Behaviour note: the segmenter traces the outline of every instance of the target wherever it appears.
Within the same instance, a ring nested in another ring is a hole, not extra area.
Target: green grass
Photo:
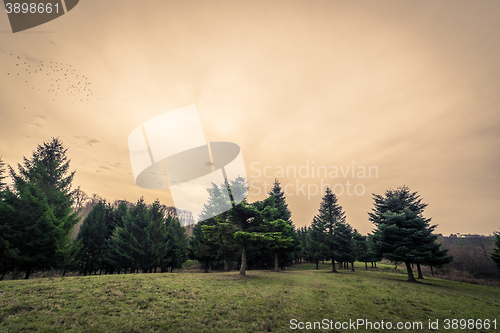
[[[0,281],[0,332],[36,331],[45,332],[229,332],[290,332],[290,319],[313,322],[322,320],[345,321],[360,319],[375,321],[420,321],[424,323],[424,332],[431,331],[426,329],[428,319],[439,319],[441,332],[444,319],[496,319],[500,331],[500,289],[451,281],[428,278],[417,284],[408,283],[404,274],[370,271],[364,271],[364,264],[359,264],[356,273],[344,270],[337,274],[330,273],[326,270],[314,270],[312,264],[303,264],[292,270],[276,273],[268,271],[249,271],[247,277],[240,277],[237,272],[204,274],[194,273],[141,274],[54,278],[7,281]],[[493,330],[477,330],[474,332],[493,332]],[[395,332],[407,332],[403,329]]]

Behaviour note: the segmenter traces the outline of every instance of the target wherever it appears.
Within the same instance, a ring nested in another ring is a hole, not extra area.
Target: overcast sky
[[[276,176],[287,189],[287,198],[295,226],[309,225],[319,206],[324,191],[317,191],[322,183],[334,186],[350,224],[364,234],[374,229],[366,214],[373,207],[372,193],[383,194],[387,189],[405,185],[418,192],[429,205],[424,214],[438,225],[437,233],[468,233],[489,234],[500,229],[500,1],[491,1],[221,1],[109,1],[85,0],[59,19],[13,35],[6,13],[0,13],[0,157],[14,166],[50,137],[60,137],[67,148],[72,170],[77,170],[74,185],[111,200],[124,199],[135,201],[142,196],[150,203],[156,198],[168,205],[173,205],[169,190],[146,190],[137,186],[132,175],[127,139],[132,130],[148,120],[169,111],[195,103],[207,141],[227,141],[240,145],[250,185],[249,202],[265,198],[265,182],[270,184]]]

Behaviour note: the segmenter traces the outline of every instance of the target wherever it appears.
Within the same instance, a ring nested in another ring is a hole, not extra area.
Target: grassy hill
[[[291,332],[290,321],[296,318],[297,322],[332,321],[333,327],[329,332],[342,332],[346,329],[335,329],[335,322],[346,322],[361,319],[373,322],[390,321],[394,326],[398,322],[422,322],[423,329],[402,329],[395,332],[430,332],[427,322],[439,320],[439,331],[458,331],[465,332],[473,330],[444,330],[445,319],[496,319],[497,330],[500,330],[500,289],[457,282],[428,278],[417,284],[407,283],[403,274],[359,270],[355,272],[345,271],[335,274],[313,269],[314,265],[306,264],[284,272],[250,271],[247,277],[239,277],[236,272],[203,274],[195,273],[142,274],[53,278],[9,281],[0,281],[0,332],[36,331],[45,332],[203,332]],[[359,331],[383,332],[387,329],[367,329],[361,325]],[[475,332],[495,332],[491,329],[476,330]]]

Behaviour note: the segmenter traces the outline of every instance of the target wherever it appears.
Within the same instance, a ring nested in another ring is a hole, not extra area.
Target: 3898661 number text
[[[41,14],[45,13],[49,14],[53,13],[59,13],[59,3],[54,4],[50,3],[44,4],[46,3],[5,3],[6,10],[7,14],[15,13],[16,14]]]

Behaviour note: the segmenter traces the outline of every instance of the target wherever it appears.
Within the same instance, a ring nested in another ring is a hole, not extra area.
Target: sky
[[[437,233],[490,234],[500,229],[500,33],[500,1],[317,1],[274,0],[258,1],[152,1],[85,0],[61,17],[29,30],[13,33],[6,14],[0,11],[0,157],[14,168],[41,143],[58,136],[68,149],[71,170],[76,170],[74,184],[89,194],[95,193],[111,201],[118,199],[135,201],[142,197],[149,203],[157,198],[164,204],[173,205],[170,190],[145,190],[134,183],[127,138],[136,127],[166,112],[195,104],[207,142],[233,142],[241,148],[249,185],[248,202],[264,199],[276,177],[285,189],[294,224],[298,227],[310,224],[319,207],[326,185],[333,187],[351,225],[365,235],[375,229],[367,214],[373,207],[373,195],[405,185],[418,193],[428,206],[423,215],[431,218]]]

